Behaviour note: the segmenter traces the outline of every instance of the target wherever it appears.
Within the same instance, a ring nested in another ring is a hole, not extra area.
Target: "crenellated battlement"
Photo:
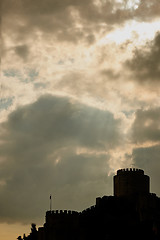
[[[75,215],[80,214],[76,211],[68,210],[51,210],[53,211],[48,211],[46,212],[46,216],[57,215]]]
[[[144,171],[142,169],[134,168],[127,168],[123,169],[119,169],[117,172],[117,175],[127,173],[135,173],[144,175]]]
[[[48,226],[53,224],[54,226],[58,224],[63,224],[61,225],[68,224],[76,224],[76,223],[78,220],[79,216],[79,212],[70,210],[55,210],[51,211],[47,211],[46,214],[46,224],[50,224]]]

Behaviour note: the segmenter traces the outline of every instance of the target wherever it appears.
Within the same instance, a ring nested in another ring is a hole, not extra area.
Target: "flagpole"
[[[52,196],[50,194],[50,211],[52,211]]]

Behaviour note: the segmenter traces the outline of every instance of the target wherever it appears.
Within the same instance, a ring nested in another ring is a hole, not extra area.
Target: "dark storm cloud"
[[[111,25],[117,23],[119,24],[123,22],[128,19],[131,19],[132,14],[132,10],[121,8],[125,4],[116,3],[116,1],[100,1],[100,5],[96,5],[94,1],[90,0],[65,0],[61,1],[53,0],[40,0],[30,1],[20,0],[15,1],[5,0],[3,3],[2,11],[3,17],[4,33],[7,26],[7,31],[12,31],[16,32],[16,38],[21,39],[26,37],[26,36],[30,37],[31,32],[36,32],[34,31],[39,30],[44,33],[54,33],[53,38],[63,41],[69,41],[76,42],[83,39],[89,43],[93,43],[95,38],[95,34],[103,29],[106,33],[106,30],[111,29]],[[13,17],[15,21],[10,21]]]
[[[143,48],[135,50],[133,59],[127,61],[126,64],[133,73],[137,80],[142,83],[147,82],[159,81],[160,79],[160,33],[157,33],[154,40],[150,42],[147,43]]]
[[[32,104],[21,107],[16,110],[9,115],[8,120],[1,125],[1,136],[3,136],[3,141],[0,145],[0,157],[1,161],[0,165],[0,217],[1,221],[29,221],[42,216],[48,205],[48,197],[51,192],[55,194],[54,208],[72,208],[81,209],[91,204],[91,198],[93,202],[96,196],[104,193],[107,184],[110,184],[111,178],[107,177],[107,173],[109,169],[108,162],[110,157],[107,151],[116,147],[121,140],[120,135],[120,127],[121,121],[117,119],[108,111],[103,111],[71,101],[67,98],[45,95]],[[95,154],[99,149],[102,153]]]
[[[133,123],[131,131],[132,133],[132,138],[134,142],[138,142],[143,143],[148,141],[159,142],[160,140],[160,108],[154,108],[156,109],[142,110],[137,110],[136,114],[135,115],[135,119]]]
[[[17,35],[19,31],[19,36],[24,37],[32,31],[36,29],[43,31],[41,32],[55,33],[59,40],[64,40],[76,42],[82,38],[87,40],[92,43],[94,39],[95,32],[99,32],[101,30],[107,30],[108,26],[109,25],[122,23],[127,20],[134,19],[140,19],[147,20],[159,16],[160,4],[158,0],[151,1],[145,0],[141,0],[137,9],[131,8],[127,8],[128,1],[120,2],[105,0],[107,1],[99,1],[99,4],[97,4],[92,0],[65,0],[61,1],[55,0],[37,0],[33,1],[29,0],[16,0],[5,0],[2,7],[3,23],[7,25],[10,29],[14,26],[15,29],[16,27]],[[13,17],[15,21],[11,21],[8,19],[13,19]],[[76,26],[78,22],[79,26]]]
[[[145,173],[151,177],[151,192],[153,192],[160,196],[159,181],[160,183],[160,175],[159,171],[160,167],[160,145],[156,145],[156,146],[141,148],[137,148],[133,150],[132,156],[136,167],[138,167],[145,170]]]

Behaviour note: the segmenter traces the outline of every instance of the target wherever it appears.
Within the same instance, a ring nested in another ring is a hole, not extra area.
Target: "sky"
[[[94,204],[96,197],[113,194],[113,177],[118,168],[128,168],[132,167],[144,169],[145,173],[151,177],[151,191],[160,196],[159,184],[160,180],[160,92],[159,84],[160,78],[160,0],[154,0],[33,0],[2,0],[0,7],[0,25],[1,55],[0,78],[0,239],[10,240],[30,231],[30,223],[35,222],[39,227],[44,223],[45,211],[49,209],[49,197],[52,193],[53,209],[68,209],[80,211]]]

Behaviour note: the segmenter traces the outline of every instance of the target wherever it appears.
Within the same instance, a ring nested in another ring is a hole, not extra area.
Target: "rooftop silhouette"
[[[150,193],[150,180],[149,176],[145,175],[143,170],[139,169],[132,168],[128,169],[119,169],[113,179],[114,183],[114,196],[105,196],[96,198],[96,204],[93,206],[80,212],[67,210],[59,210],[47,211],[44,225],[37,230],[35,224],[32,224],[31,233],[26,237],[19,236],[18,239],[31,240],[74,240],[115,239],[119,238],[126,239],[147,239],[152,240],[160,239],[160,198],[155,195],[157,194]]]

